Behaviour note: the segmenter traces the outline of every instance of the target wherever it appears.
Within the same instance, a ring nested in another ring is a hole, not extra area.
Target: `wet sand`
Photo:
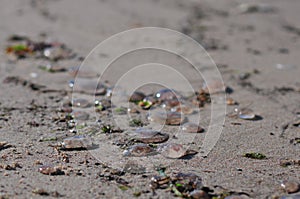
[[[235,0],[223,1],[155,1],[107,1],[103,0],[79,1],[64,0],[46,1],[39,0],[9,1],[3,0],[0,7],[0,45],[3,52],[0,57],[0,82],[10,76],[16,76],[31,82],[26,84],[0,83],[0,123],[1,141],[5,141],[13,146],[1,150],[0,185],[0,194],[9,198],[38,198],[43,196],[35,192],[39,189],[44,189],[51,197],[80,198],[132,198],[135,193],[140,193],[139,198],[173,198],[174,194],[164,189],[157,189],[154,194],[149,186],[151,177],[157,175],[157,171],[149,171],[143,175],[126,173],[121,176],[115,175],[111,168],[107,168],[88,151],[69,151],[60,153],[50,146],[72,135],[65,123],[53,121],[67,96],[72,94],[63,91],[68,90],[68,81],[73,78],[66,72],[49,73],[38,68],[46,60],[30,58],[9,62],[4,50],[9,43],[6,38],[14,34],[23,34],[34,40],[49,40],[62,42],[76,54],[75,58],[59,61],[60,65],[67,67],[79,65],[84,57],[99,43],[112,35],[132,28],[148,26],[170,28],[187,34],[203,45],[218,67],[226,86],[232,87],[233,93],[228,94],[242,106],[250,107],[261,119],[256,121],[249,121],[231,117],[226,117],[222,134],[216,145],[206,158],[196,156],[189,160],[183,159],[172,161],[171,166],[165,170],[167,174],[192,171],[201,177],[204,185],[214,190],[216,194],[228,191],[246,193],[251,198],[268,198],[287,194],[280,188],[280,183],[285,180],[298,181],[300,176],[299,155],[299,137],[300,129],[295,123],[300,114],[300,84],[299,75],[300,25],[298,11],[300,7],[300,2],[296,0],[279,1],[281,0],[263,1],[265,5],[271,6],[271,12],[257,9],[243,13],[239,5],[245,3],[260,5],[262,1],[239,1]],[[58,175],[50,176],[41,174],[38,170],[40,164],[63,165],[67,175]],[[259,160],[243,157],[244,153],[259,152],[266,155],[266,159]],[[29,83],[45,86],[55,92],[43,92],[32,88]],[[128,182],[131,187],[126,190],[122,190],[119,177]],[[19,162],[20,167],[10,170],[4,165],[12,165]],[[42,138],[58,137],[57,141],[40,141]],[[227,106],[227,114],[231,113],[236,106]],[[286,160],[292,164],[284,167],[280,164]],[[194,82],[194,87],[200,86],[201,82]],[[64,162],[64,156],[68,156],[69,162]],[[108,156],[115,157],[112,151]]]

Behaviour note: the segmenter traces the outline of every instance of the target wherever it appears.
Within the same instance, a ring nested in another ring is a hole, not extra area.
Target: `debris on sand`
[[[300,119],[295,120],[292,124],[294,124],[292,125],[296,127],[300,127]]]
[[[45,87],[47,86],[36,84],[37,83],[33,83],[20,77],[16,76],[10,76],[6,77],[3,81],[3,83],[9,84],[7,83],[13,83],[17,85],[19,84],[23,86],[25,86],[33,90],[39,90],[47,88]]]
[[[135,118],[129,121],[129,126],[132,127],[140,127],[144,126],[144,123],[139,119],[135,119]]]
[[[153,101],[152,103],[149,99],[148,101],[146,98],[144,99],[143,100],[138,102],[138,106],[145,110],[146,110],[150,109],[153,104]]]
[[[300,166],[300,159],[296,160],[298,159],[281,159],[279,163],[280,166],[285,167],[292,166],[296,166],[296,165]]]
[[[231,98],[227,98],[226,100],[226,104],[229,105],[238,105],[238,102]]]
[[[38,171],[43,174],[48,175],[64,175],[65,173],[62,169],[62,167],[60,166],[46,165],[42,165],[44,166],[39,167]]]
[[[114,127],[115,126],[109,125],[102,125],[101,129],[101,133],[107,134],[116,133],[122,133],[123,131],[122,129]]]
[[[65,72],[66,70],[66,68],[62,66],[58,65],[54,65],[50,63],[46,63],[46,64],[39,65],[38,68],[40,68],[42,70],[52,73],[61,72]]]
[[[13,44],[8,45],[6,49],[6,53],[13,59],[18,59],[30,57],[40,58],[44,58],[48,59],[52,61],[57,61],[63,59],[68,59],[74,57],[75,54],[63,44],[58,42],[46,42],[34,41],[28,38],[23,36],[13,35],[7,40]]]
[[[37,189],[34,189],[33,188],[32,193],[42,196],[48,196],[57,197],[61,197],[64,195],[62,195],[56,191],[51,192],[44,190],[46,189],[39,188],[35,188]]]
[[[246,153],[242,156],[253,159],[266,159],[267,158],[266,155],[262,154],[263,153],[252,152],[250,153]]]
[[[154,193],[156,189],[164,189],[168,190],[176,196],[178,197],[185,198],[193,198],[208,199],[213,197],[208,193],[208,189],[203,186],[201,177],[193,173],[180,173],[180,172],[169,176],[164,173],[162,173],[159,175],[153,176],[150,181],[150,187]]]
[[[242,3],[244,4],[240,4],[237,9],[237,12],[241,14],[254,13],[272,13],[276,12],[276,8],[273,7],[273,6],[266,4],[250,3]]]
[[[10,147],[13,146],[4,141],[1,141],[0,144],[0,150],[2,150]]]
[[[199,107],[203,107],[206,105],[204,104],[208,104],[211,103],[211,99],[210,94],[208,91],[205,91],[202,89],[201,88],[198,94],[197,92],[196,99],[193,103],[198,105]]]
[[[11,164],[0,164],[0,168],[7,170],[16,170],[18,168],[22,168],[22,166],[18,163],[15,162]]]

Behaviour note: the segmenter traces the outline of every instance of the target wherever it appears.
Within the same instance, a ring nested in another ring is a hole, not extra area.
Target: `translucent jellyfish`
[[[167,141],[169,139],[169,135],[165,133],[161,133],[161,132],[149,129],[143,128],[137,128],[133,135],[133,139],[140,142],[147,143],[161,143]]]
[[[81,136],[75,136],[64,139],[62,143],[62,148],[65,149],[86,149],[93,148],[94,146],[93,142],[91,138],[87,136],[79,135]]]
[[[148,145],[146,144],[137,144],[130,146],[128,149],[124,150],[123,155],[124,156],[129,156],[138,157],[154,155],[156,154],[156,150]]]

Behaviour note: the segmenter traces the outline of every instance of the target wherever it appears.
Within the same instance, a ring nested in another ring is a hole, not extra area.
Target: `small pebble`
[[[189,195],[190,195],[190,198],[195,199],[210,199],[209,195],[204,191],[202,190],[196,190],[192,191]]]
[[[231,98],[227,98],[226,100],[226,104],[229,105],[238,105],[238,103],[234,100]]]
[[[132,92],[134,93],[130,96],[129,101],[132,102],[138,102],[143,100],[146,96],[144,93],[138,91],[134,91],[136,92]]]
[[[300,189],[300,184],[296,182],[292,181],[287,181],[282,183],[281,184],[281,185],[288,194],[289,192],[289,194],[298,192]]]
[[[61,170],[63,169],[59,166],[44,165],[40,167],[39,167],[38,171],[43,174],[48,175],[62,175],[65,173]]]

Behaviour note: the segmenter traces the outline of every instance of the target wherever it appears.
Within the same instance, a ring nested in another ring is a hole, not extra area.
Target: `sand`
[[[66,97],[66,93],[57,91],[67,89],[68,81],[72,78],[66,73],[48,73],[37,68],[46,60],[30,58],[9,62],[4,50],[8,44],[7,38],[13,34],[22,34],[36,40],[58,41],[64,43],[77,54],[76,58],[58,62],[63,66],[68,67],[81,64],[79,57],[87,57],[91,50],[104,40],[117,33],[137,27],[161,27],[183,32],[202,44],[218,67],[226,86],[232,88],[233,92],[229,95],[241,105],[249,107],[262,118],[256,121],[249,121],[227,116],[224,125],[220,139],[207,157],[197,156],[189,160],[178,160],[161,162],[168,165],[167,174],[178,172],[194,172],[203,179],[203,184],[219,193],[224,191],[221,187],[227,190],[246,193],[251,198],[268,198],[287,194],[280,189],[280,182],[286,180],[299,181],[300,173],[299,162],[283,168],[279,163],[283,160],[299,161],[299,145],[294,138],[299,138],[300,128],[292,123],[300,117],[300,83],[299,76],[300,24],[298,12],[300,5],[298,0],[248,1],[235,0],[221,1],[214,0],[206,1],[193,1],[125,0],[119,1],[97,0],[82,1],[76,0],[57,0],[53,1],[37,0],[23,0],[9,1],[3,0],[0,4],[0,45],[3,52],[0,57],[0,82],[9,76],[17,76],[34,83],[56,91],[44,93],[19,84],[9,83],[0,83],[0,123],[1,141],[5,141],[13,146],[0,150],[1,165],[11,165],[17,162],[21,167],[14,170],[0,169],[0,195],[16,198],[41,198],[40,194],[33,193],[34,190],[43,189],[52,197],[59,195],[66,198],[132,198],[134,193],[141,193],[140,198],[174,198],[174,194],[159,188],[154,195],[149,186],[151,177],[158,174],[152,170],[142,175],[135,175],[128,173],[120,177],[129,183],[131,187],[127,190],[121,190],[117,179],[109,179],[109,175],[114,176],[108,168],[104,168],[100,160],[88,151],[70,151],[60,154],[49,145],[57,142],[40,142],[39,139],[56,136],[60,139],[73,135],[63,122],[52,122]],[[69,171],[68,175],[48,176],[38,172],[39,162],[43,164],[63,165]],[[273,9],[269,12],[242,13],[239,5],[245,3],[259,5],[263,3]],[[259,152],[266,155],[267,159],[259,160],[246,158],[242,155],[249,152]],[[106,79],[112,81],[117,80],[118,69],[107,74]],[[179,62],[166,56],[160,56],[158,60],[166,63]],[[201,84],[196,79],[191,81],[194,88],[200,88]],[[226,110],[228,114],[234,110],[235,106],[227,106]],[[62,160],[63,154],[69,156],[69,164]],[[114,152],[104,154],[114,160]],[[240,80],[245,73],[251,74],[249,78]],[[117,45],[110,48],[118,51]],[[179,82],[174,79],[174,86]],[[183,52],[191,52],[183,48]],[[119,74],[124,71],[120,68]]]

